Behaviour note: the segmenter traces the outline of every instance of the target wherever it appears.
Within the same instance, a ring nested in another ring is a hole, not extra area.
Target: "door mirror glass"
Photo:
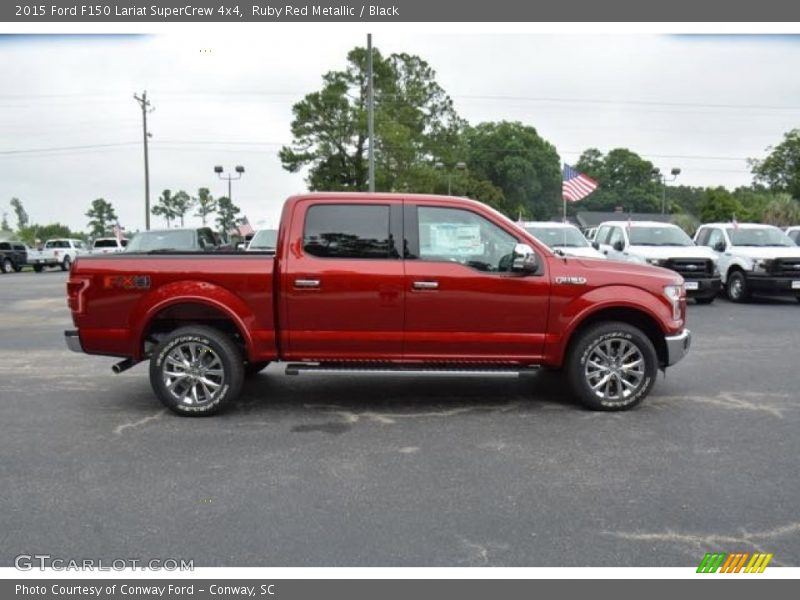
[[[713,249],[718,252],[724,252],[726,248],[725,242],[723,241],[719,241],[714,244]]]
[[[613,245],[614,250],[620,252],[624,250],[624,241],[620,240],[617,240]]]
[[[530,246],[526,244],[521,243],[514,246],[513,257],[513,263],[512,270],[517,272],[528,273],[535,273],[538,269],[538,259],[536,254]]]
[[[599,250],[600,249],[600,245],[598,241],[592,241],[591,245],[595,250]]]

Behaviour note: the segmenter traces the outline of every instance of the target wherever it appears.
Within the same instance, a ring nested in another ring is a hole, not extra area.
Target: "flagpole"
[[[566,197],[562,192],[563,212],[563,222],[567,224],[567,202]]]

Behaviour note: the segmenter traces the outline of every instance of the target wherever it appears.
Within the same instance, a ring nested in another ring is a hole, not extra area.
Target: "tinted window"
[[[310,207],[306,214],[304,237],[304,249],[306,253],[317,257],[334,258],[385,259],[390,257],[390,247],[394,246],[389,230],[390,210],[388,205],[346,205],[318,204]]]
[[[9,250],[11,249],[11,245],[9,243],[5,242],[1,242],[0,245],[0,250]]]
[[[460,209],[425,207],[418,207],[418,220],[420,253],[419,258],[423,260],[457,262],[478,270],[502,272],[510,271],[513,260],[513,250],[518,241],[514,236],[482,217],[470,211]]]
[[[94,241],[94,248],[106,248],[110,247],[113,248],[117,248],[119,243],[114,239],[102,239]]]
[[[14,250],[21,251],[26,251],[26,246],[22,244],[14,244],[13,246]]]

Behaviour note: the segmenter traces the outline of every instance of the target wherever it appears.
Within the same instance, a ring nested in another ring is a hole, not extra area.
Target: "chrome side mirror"
[[[538,271],[539,267],[538,259],[537,255],[528,244],[520,243],[514,247],[513,256],[512,270],[517,272],[528,273],[534,273]]]

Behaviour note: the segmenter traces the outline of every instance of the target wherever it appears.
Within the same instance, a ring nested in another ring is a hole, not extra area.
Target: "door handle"
[[[438,281],[414,281],[413,284],[413,288],[419,290],[433,290],[438,289],[439,285]]]
[[[294,286],[298,288],[319,288],[320,284],[320,279],[296,279],[294,282]]]

